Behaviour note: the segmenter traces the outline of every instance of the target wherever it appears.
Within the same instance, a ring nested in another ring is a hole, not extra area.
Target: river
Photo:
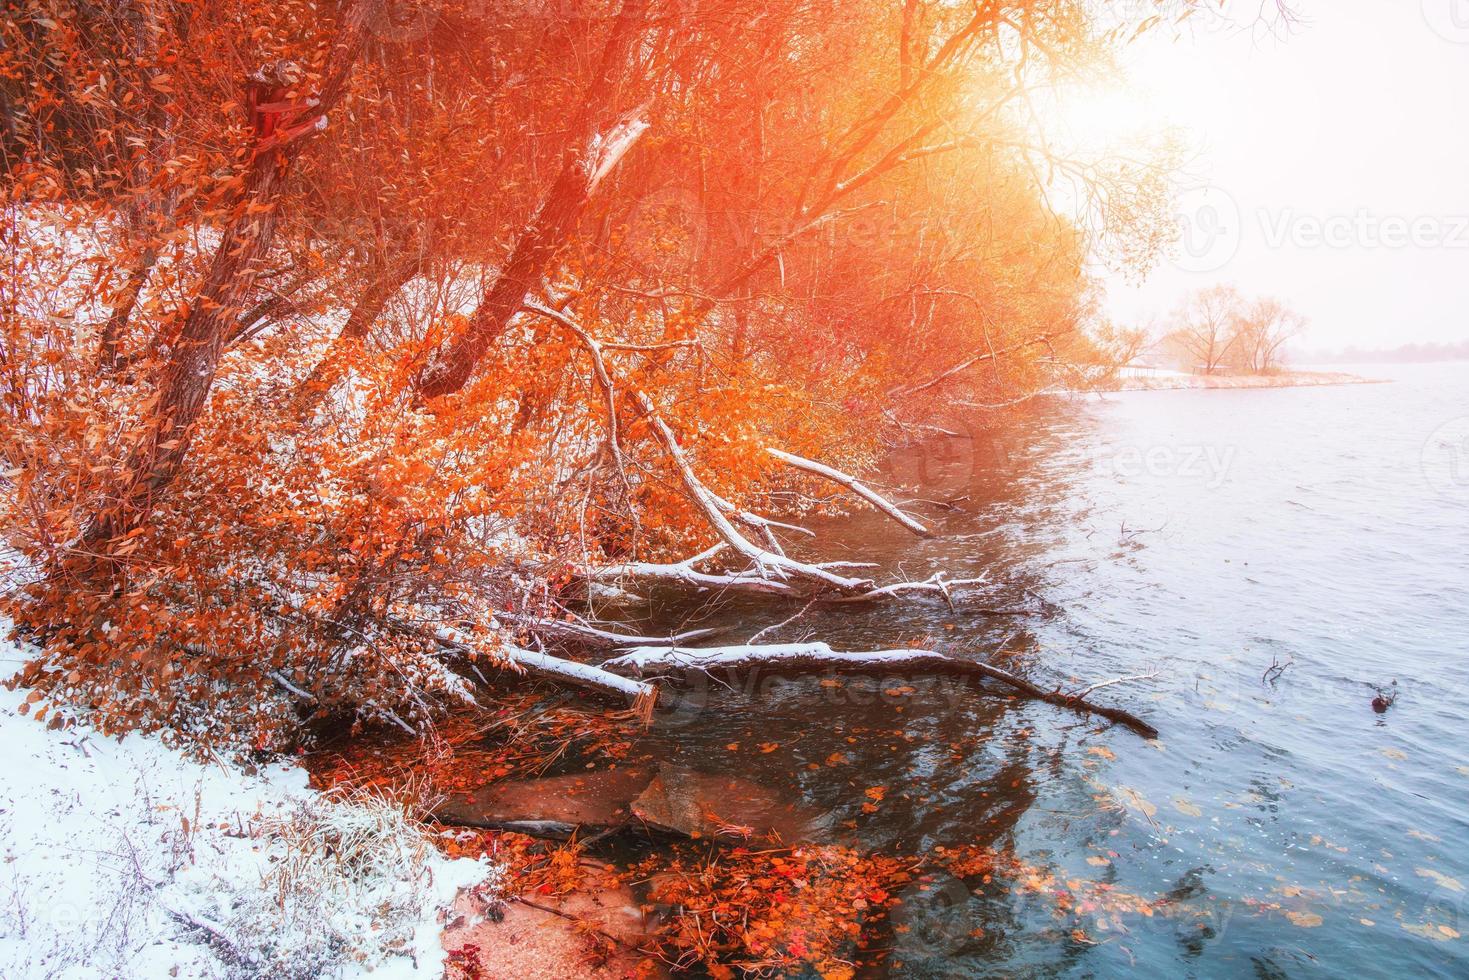
[[[768,639],[824,639],[840,650],[924,645],[992,661],[1068,691],[1120,675],[1155,674],[1092,695],[1143,715],[1162,732],[1156,743],[1040,703],[1003,700],[948,681],[828,682],[763,678],[746,688],[697,690],[661,712],[646,746],[663,761],[765,782],[817,809],[861,847],[913,854],[974,841],[1002,846],[1093,896],[1063,917],[1044,894],[937,880],[905,897],[887,971],[900,976],[1469,976],[1469,738],[1465,696],[1469,689],[1469,389],[1462,364],[1357,367],[1392,383],[1299,389],[1142,392],[1034,403],[998,437],[979,429],[899,454],[882,478],[933,502],[915,507],[938,533],[921,541],[874,513],[821,522],[818,555],[881,563],[880,578],[988,574],[991,584],[978,602],[952,610],[941,600],[812,610]],[[796,611],[761,603],[693,615],[689,607],[662,608],[659,624],[724,625],[732,643]],[[1174,914],[1150,916],[1118,911],[1112,894],[1165,900]],[[1369,705],[1379,687],[1397,695],[1385,715]],[[871,786],[886,788],[880,807],[862,807]]]

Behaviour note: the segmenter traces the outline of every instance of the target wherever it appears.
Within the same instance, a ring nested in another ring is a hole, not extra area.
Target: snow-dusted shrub
[[[370,969],[391,956],[412,956],[434,892],[434,849],[419,827],[406,817],[398,803],[371,791],[355,791],[349,795],[304,798],[288,811],[266,817],[254,828],[265,860],[258,881],[210,874],[206,868],[181,880],[201,902],[185,922],[205,935],[236,977],[299,980],[335,975],[356,964]]]
[[[441,976],[440,915],[462,887],[497,884],[499,870],[484,862],[445,859],[397,803],[369,794],[326,797],[309,789],[304,770],[280,763],[249,773],[234,765],[203,762],[166,746],[158,736],[102,737],[82,726],[58,732],[19,714],[26,691],[0,691],[0,744],[6,745],[6,778],[0,781],[0,978],[117,978],[360,977],[378,980]],[[0,642],[0,663],[22,653]]]

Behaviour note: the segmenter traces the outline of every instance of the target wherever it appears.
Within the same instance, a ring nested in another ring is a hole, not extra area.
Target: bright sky
[[[1234,282],[1246,295],[1274,294],[1310,317],[1304,348],[1389,347],[1412,341],[1455,341],[1469,338],[1469,0],[1292,0],[1303,22],[1284,40],[1204,23],[1176,41],[1166,29],[1143,36],[1128,50],[1124,62],[1147,116],[1184,126],[1195,153],[1178,217],[1188,232],[1176,259],[1164,261],[1139,288],[1116,276],[1108,279],[1108,309],[1119,322],[1137,326],[1172,309],[1185,292],[1218,282]]]

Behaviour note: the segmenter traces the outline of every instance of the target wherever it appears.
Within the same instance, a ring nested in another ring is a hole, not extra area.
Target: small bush
[[[202,932],[235,978],[291,980],[331,976],[355,962],[372,968],[387,957],[413,954],[416,930],[429,912],[433,894],[433,846],[417,825],[406,817],[397,803],[375,792],[359,790],[346,794],[301,800],[292,810],[264,818],[256,827],[265,869],[258,879],[204,872],[180,879],[199,901],[197,914],[180,918],[185,924]]]

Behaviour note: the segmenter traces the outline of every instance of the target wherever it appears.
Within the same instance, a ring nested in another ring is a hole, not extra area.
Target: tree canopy
[[[1108,357],[1087,256],[1145,267],[1167,246],[1170,161],[1164,156],[1071,158],[1036,129],[1032,93],[1107,67],[1129,36],[1190,12],[1189,4],[1145,4],[1103,20],[1081,0],[830,2],[784,0],[342,3],[12,0],[0,29],[0,148],[7,275],[0,284],[0,443],[14,590],[3,608],[48,651],[25,678],[56,713],[84,703],[103,720],[274,744],[302,717],[338,713],[415,728],[446,701],[475,696],[465,678],[507,665],[506,646],[538,643],[604,568],[667,560],[719,541],[734,580],[860,593],[872,583],[783,555],[772,501],[794,487],[818,502],[833,484],[787,457],[853,471],[961,404],[1005,403],[1090,380]]]

